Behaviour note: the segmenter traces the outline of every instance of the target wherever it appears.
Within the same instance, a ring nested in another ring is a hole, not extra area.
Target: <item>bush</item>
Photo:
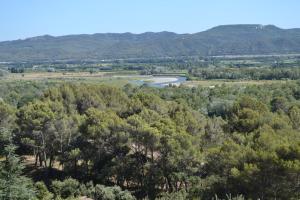
[[[52,189],[55,195],[55,197],[61,197],[64,199],[71,197],[71,198],[74,197],[78,196],[79,192],[79,186],[80,186],[78,181],[74,179],[70,178],[69,178],[63,181],[53,181],[52,184]]]
[[[184,191],[177,191],[179,192],[167,193],[163,193],[157,198],[155,199],[158,200],[186,200],[187,198],[187,193]]]
[[[219,199],[218,196],[214,196],[216,197],[211,200],[245,200],[245,198],[241,195],[235,196],[237,197],[233,197],[230,195],[226,195],[226,199]]]
[[[80,193],[82,196],[93,197],[95,189],[92,181],[91,181],[86,184],[81,184],[79,188]]]
[[[38,200],[51,200],[53,198],[53,194],[50,192],[48,190],[46,186],[43,182],[36,182],[35,185],[36,191],[36,195]]]
[[[130,192],[126,191],[122,191],[120,187],[116,186],[112,187],[106,187],[102,185],[96,185],[95,188],[95,192],[94,199],[97,200],[133,200],[136,198],[132,196]]]
[[[110,187],[106,187],[102,185],[96,185],[95,188],[95,200],[114,200],[115,198],[115,196],[112,189]]]

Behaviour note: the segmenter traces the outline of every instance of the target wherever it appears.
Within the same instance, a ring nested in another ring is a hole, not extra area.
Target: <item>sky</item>
[[[165,31],[170,31],[178,33],[193,33],[203,31],[218,25],[235,24],[273,24],[282,28],[300,28],[300,0],[0,0],[0,41],[20,39],[47,34],[55,36],[74,34],[85,34],[115,32],[117,33],[124,32],[140,33],[150,31],[154,32]]]

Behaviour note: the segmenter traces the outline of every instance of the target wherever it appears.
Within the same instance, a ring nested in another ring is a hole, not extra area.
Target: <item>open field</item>
[[[9,79],[24,80],[33,80],[52,79],[71,78],[95,78],[104,77],[104,76],[109,73],[103,72],[94,73],[84,72],[68,72],[64,73],[60,72],[40,72],[36,73],[26,73],[22,74],[20,73],[10,74],[6,77]]]
[[[26,73],[22,74],[18,73],[14,74],[10,74],[4,78],[3,77],[2,82],[23,81],[42,81],[59,82],[61,81],[66,82],[70,82],[77,81],[75,82],[96,83],[101,83],[114,86],[122,86],[134,80],[138,80],[143,77],[145,77],[146,76],[141,76],[135,75],[135,73],[134,72],[128,75],[126,75],[120,76],[118,72],[99,72],[95,73],[83,72],[69,72],[65,73],[57,72],[41,72],[37,73]]]

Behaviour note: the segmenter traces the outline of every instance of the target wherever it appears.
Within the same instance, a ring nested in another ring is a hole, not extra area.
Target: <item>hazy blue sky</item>
[[[202,31],[211,27],[223,24],[244,24],[248,23],[263,24],[274,24],[282,28],[300,27],[300,0],[0,0],[0,41],[30,37],[44,34],[57,35],[73,34],[84,33],[115,32],[130,32],[137,33],[149,31],[171,31],[179,33],[190,33]]]

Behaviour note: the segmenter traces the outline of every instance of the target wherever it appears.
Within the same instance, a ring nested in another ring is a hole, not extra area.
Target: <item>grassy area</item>
[[[231,86],[236,85],[259,85],[268,84],[281,83],[285,83],[290,82],[292,81],[278,80],[231,80],[201,80],[197,81],[188,81],[184,83],[185,86],[192,87],[202,86],[205,87],[210,87],[224,84],[227,85]]]
[[[21,81],[37,81],[64,82],[74,82],[72,81],[87,83],[100,83],[118,87],[126,85],[128,83],[133,83],[134,80],[140,80],[145,78],[145,76],[139,75],[134,71],[118,71],[116,72],[99,72],[95,73],[83,72],[68,72],[64,73],[60,72],[41,72],[29,73],[19,74],[21,73],[14,74],[10,74],[3,79],[2,78],[2,82]],[[190,87],[198,87],[196,86],[211,87],[224,84],[230,86],[237,85],[258,85],[278,83],[285,83],[289,81],[283,80],[224,80],[217,79],[219,80],[198,80],[186,81],[183,85]]]
[[[48,79],[73,78],[96,78],[103,77],[107,74],[109,73],[105,72],[91,73],[87,72],[68,72],[64,73],[60,72],[38,72],[36,73],[26,73],[22,74],[20,73],[10,74],[6,77],[7,79],[18,80],[37,80]]]
[[[47,72],[23,73],[25,74],[18,73],[14,74],[10,74],[1,79],[1,82],[4,83],[20,81],[38,81],[45,82],[43,81],[52,82],[70,82],[95,83],[101,83],[114,86],[122,86],[135,80],[142,79],[140,78],[144,77],[139,75],[134,71],[130,73],[126,71],[122,72],[116,71],[118,72],[99,72],[95,73],[83,72],[69,72],[65,73],[57,72]]]
[[[88,79],[91,78],[91,79],[95,78],[110,77],[120,75],[137,75],[139,74],[135,71],[129,71],[124,70],[120,71],[110,71],[104,72],[106,71],[100,72],[92,72],[94,73],[86,72],[39,72],[19,73],[11,73],[4,77],[7,79],[22,80],[31,80],[52,79],[58,79],[79,78],[84,78]]]

